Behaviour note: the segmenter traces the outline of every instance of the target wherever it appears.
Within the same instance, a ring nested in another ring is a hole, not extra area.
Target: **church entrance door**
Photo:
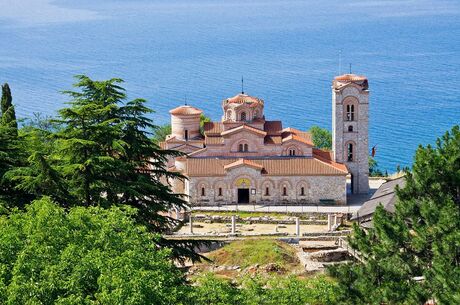
[[[249,203],[249,189],[238,189],[238,203]]]

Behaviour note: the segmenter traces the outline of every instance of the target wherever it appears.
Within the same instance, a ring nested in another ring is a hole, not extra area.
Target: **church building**
[[[246,204],[346,204],[347,192],[347,178],[351,181],[350,185],[352,193],[367,193],[369,189],[368,178],[368,82],[366,77],[350,74],[334,77],[332,84],[332,125],[333,143],[331,151],[316,148],[308,132],[286,127],[278,120],[267,120],[264,114],[264,100],[243,93],[222,101],[222,120],[214,122],[207,122],[200,128],[201,110],[190,105],[180,106],[170,111],[172,132],[160,146],[164,149],[171,149],[183,152],[184,156],[170,158],[168,166],[170,171],[178,171],[188,178],[184,181],[171,181],[173,191],[186,194],[191,205]]]

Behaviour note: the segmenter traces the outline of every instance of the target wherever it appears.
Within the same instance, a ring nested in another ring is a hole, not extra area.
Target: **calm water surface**
[[[220,119],[222,99],[240,92],[240,78],[244,75],[246,92],[265,99],[267,119],[283,119],[284,125],[307,130],[312,124],[331,128],[331,78],[340,72],[348,72],[352,62],[352,72],[368,76],[371,90],[370,146],[377,145],[377,160],[382,168],[393,172],[397,165],[410,165],[414,151],[418,144],[434,143],[435,139],[460,121],[460,2],[439,0],[387,1],[191,1],[100,1],[0,0],[0,82],[10,82],[19,116],[26,117],[37,111],[51,115],[69,99],[58,92],[71,88],[74,74],[85,74],[97,79],[120,77],[124,79],[130,98],[144,97],[156,111],[154,118],[157,124],[167,123],[169,109],[183,103],[186,95],[189,103],[201,108],[215,120]],[[342,60],[339,66],[339,52]]]

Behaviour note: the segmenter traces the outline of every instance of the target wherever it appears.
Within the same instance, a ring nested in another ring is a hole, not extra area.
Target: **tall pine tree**
[[[330,270],[342,286],[343,304],[422,304],[433,297],[439,304],[460,304],[460,127],[456,126],[438,140],[436,146],[419,147],[416,153],[412,171],[406,170],[406,186],[397,190],[398,199],[393,214],[388,213],[381,206],[377,209],[373,219],[373,228],[364,230],[355,225],[353,237],[349,240],[351,244],[361,255],[364,261],[334,268]]]

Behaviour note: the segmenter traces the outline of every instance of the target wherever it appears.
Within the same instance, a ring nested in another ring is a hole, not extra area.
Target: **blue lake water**
[[[123,77],[130,98],[144,97],[156,111],[154,118],[157,124],[167,123],[168,110],[183,103],[186,95],[188,103],[203,109],[213,120],[221,119],[221,100],[239,93],[241,76],[245,78],[245,91],[266,100],[266,119],[283,119],[284,125],[307,130],[313,124],[331,129],[331,79],[340,72],[348,72],[350,62],[354,73],[367,75],[371,91],[370,130],[370,147],[377,145],[376,159],[383,169],[394,171],[397,165],[410,165],[418,144],[434,143],[435,139],[460,121],[460,2],[439,0],[397,1],[221,1],[217,0],[203,1],[188,0],[178,1],[100,1],[0,0],[0,82],[9,82],[19,117],[30,116],[34,111],[51,115],[69,99],[58,91],[71,88],[74,74],[85,74],[97,79]],[[339,52],[342,60],[339,66]]]

